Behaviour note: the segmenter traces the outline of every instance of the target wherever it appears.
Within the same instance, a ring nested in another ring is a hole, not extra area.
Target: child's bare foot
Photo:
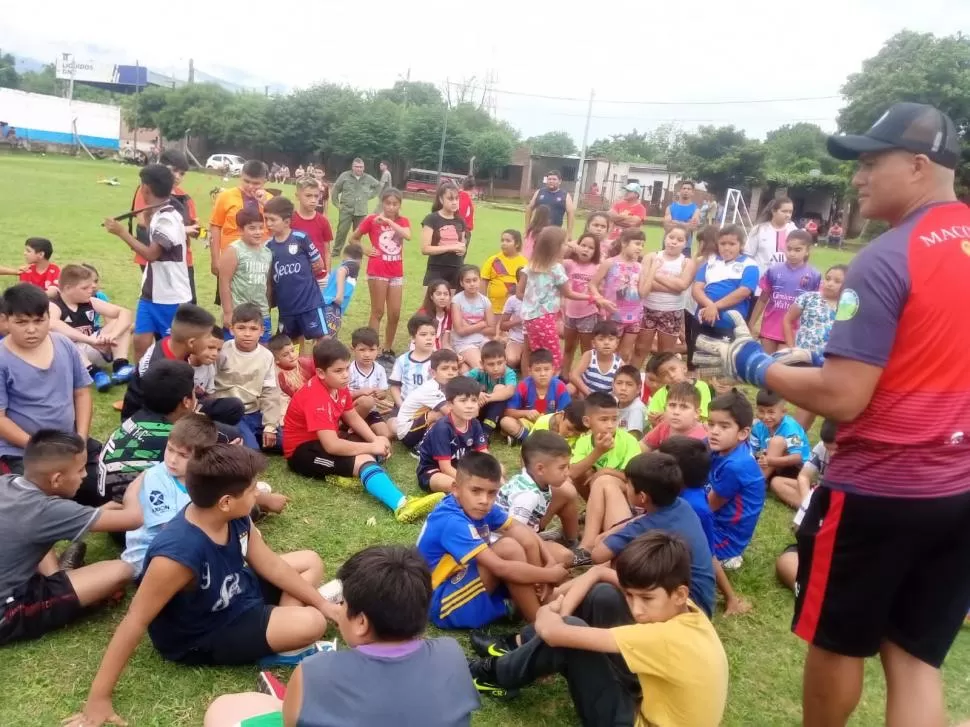
[[[744,599],[740,598],[735,598],[726,602],[724,612],[724,616],[742,615],[750,612],[753,608],[752,604]]]

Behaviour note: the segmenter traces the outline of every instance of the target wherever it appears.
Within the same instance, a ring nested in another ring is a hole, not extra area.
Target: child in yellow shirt
[[[493,312],[499,316],[503,313],[506,300],[515,293],[517,272],[528,264],[526,258],[521,254],[522,244],[521,234],[517,230],[507,229],[501,235],[501,251],[487,259],[481,267],[481,279],[487,281],[487,289],[486,294],[492,304]]]

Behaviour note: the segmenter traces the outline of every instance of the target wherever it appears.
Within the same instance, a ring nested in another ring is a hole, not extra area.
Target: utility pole
[[[437,184],[441,184],[441,176],[443,169],[444,151],[447,132],[449,104],[446,102],[444,109],[444,113],[443,126],[439,151],[437,174]]]
[[[75,63],[73,54],[63,54],[63,60],[65,63],[70,62],[70,72],[68,93],[67,97],[69,101],[73,99],[75,76]]]
[[[589,130],[590,126],[595,90],[591,89],[581,149],[579,165],[577,176],[575,194],[575,202],[578,206],[581,201],[582,189],[582,185],[584,174],[584,168],[586,160]],[[572,229],[567,231],[570,238],[573,233]]]
[[[195,80],[195,74],[194,59],[190,58],[188,68],[188,84],[194,84]]]

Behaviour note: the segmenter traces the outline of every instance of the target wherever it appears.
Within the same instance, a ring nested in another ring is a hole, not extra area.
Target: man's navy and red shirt
[[[869,244],[851,262],[825,356],[851,359],[884,369],[870,403],[856,419],[838,427],[838,448],[824,476],[824,484],[832,489],[876,496],[904,498],[940,498],[970,492],[970,370],[966,361],[970,329],[970,208],[959,201],[926,205]]]

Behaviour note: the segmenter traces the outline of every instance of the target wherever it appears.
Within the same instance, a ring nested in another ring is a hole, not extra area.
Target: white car
[[[241,172],[246,160],[237,155],[229,154],[214,154],[208,158],[205,165],[207,169],[219,170],[231,176],[239,176]]]

